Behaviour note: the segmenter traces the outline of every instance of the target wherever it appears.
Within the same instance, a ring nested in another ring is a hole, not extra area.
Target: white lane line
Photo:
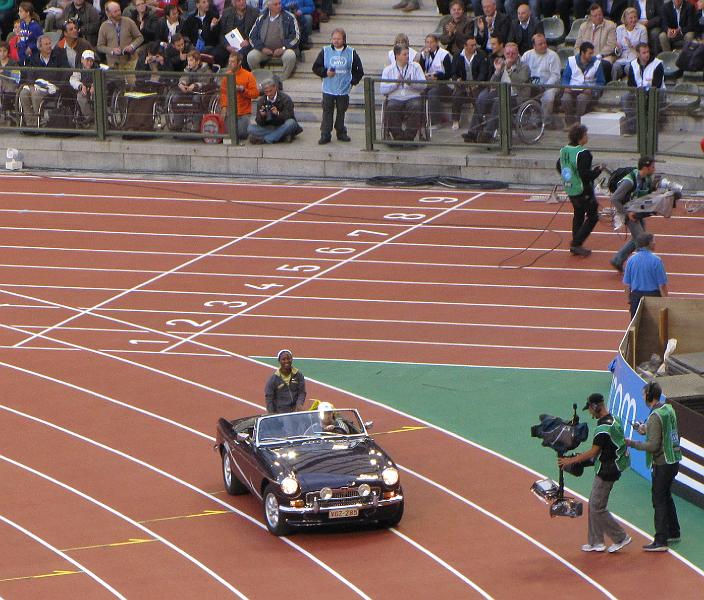
[[[525,532],[488,510],[451,490],[447,490],[448,494],[457,500],[473,508],[490,519],[503,526],[532,544],[552,557],[588,583],[597,589],[607,597],[613,600],[618,600],[607,589],[583,571],[567,560]],[[415,476],[430,485],[440,490],[445,490],[446,488],[431,479],[397,463],[399,468]]]
[[[390,528],[389,531],[402,539],[426,555],[441,566],[451,572],[457,577],[487,600],[493,600],[492,596],[477,584],[465,576],[434,553],[418,543],[416,541],[394,528]]]
[[[127,599],[119,592],[105,581],[82,564],[51,544],[47,541],[34,533],[8,518],[0,514],[0,520],[10,526],[16,529],[33,540],[59,556],[74,566],[80,571],[87,575],[108,591],[114,596],[123,600]]]
[[[382,240],[358,253],[348,257],[329,267],[316,272],[309,277],[282,290],[254,304],[238,310],[231,316],[190,335],[184,340],[173,344],[162,350],[162,353],[169,352],[177,347],[230,321],[261,306],[298,288],[358,259],[366,254],[384,246],[385,244],[414,231],[418,228],[450,213],[455,209],[470,203],[484,194],[480,193],[466,199],[455,206],[451,206],[432,216],[410,226],[389,238]]]
[[[240,599],[247,600],[246,596],[215,572],[179,547],[149,528],[97,499],[47,474],[37,470],[25,464],[0,454],[0,459],[6,462],[46,480],[82,498],[121,519],[156,539],[173,550],[217,581]],[[0,405],[2,409],[17,413],[19,412]],[[21,415],[31,418],[29,415]]]
[[[200,495],[221,506],[232,513],[236,514],[260,529],[268,532],[266,526],[249,515],[213,495],[178,477],[153,465],[113,447],[107,445],[51,422],[0,404],[1,409],[57,430],[67,435],[74,437],[134,463],[166,478]],[[372,600],[362,590],[316,556],[286,537],[277,537],[276,539],[281,541],[305,556],[359,596],[367,600]],[[240,598],[246,598],[228,583],[227,587],[235,591]],[[148,529],[135,521],[130,520],[148,533]],[[200,435],[214,442],[215,438],[201,434]],[[152,532],[157,539],[164,539]],[[69,383],[57,380],[58,383]],[[180,427],[191,430],[185,426]],[[8,459],[0,455],[0,458]],[[94,393],[88,390],[89,394]]]
[[[47,333],[55,327],[63,325],[73,320],[91,312],[91,310],[101,307],[143,287],[148,285],[173,273],[235,244],[251,235],[253,235],[266,228],[280,223],[293,216],[307,209],[317,205],[332,197],[345,192],[345,188],[341,188],[335,192],[316,201],[292,213],[288,213],[275,221],[266,224],[241,236],[238,236],[221,245],[186,262],[176,266],[129,289],[115,295],[102,301],[90,309],[81,311],[77,314],[70,317],[47,329]],[[18,343],[14,346],[19,347],[28,342],[36,338],[38,334],[34,334]]]

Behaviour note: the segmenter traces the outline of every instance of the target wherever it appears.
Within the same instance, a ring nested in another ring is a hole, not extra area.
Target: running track
[[[272,354],[291,343],[299,356],[458,364],[603,369],[611,358],[628,320],[621,282],[606,261],[623,239],[601,226],[589,240],[595,253],[587,261],[568,255],[569,208],[524,201],[525,194],[384,190],[46,178],[10,175],[2,178],[0,219],[3,253],[0,263],[0,366],[2,373],[0,468],[0,596],[7,598],[141,597],[166,598],[270,597],[305,588],[307,597],[463,597],[526,598],[570,592],[575,598],[699,598],[703,574],[673,554],[653,557],[636,550],[646,537],[631,529],[635,544],[616,556],[582,554],[584,522],[546,521],[545,509],[526,492],[537,474],[437,428],[386,436],[383,444],[401,464],[408,511],[398,530],[306,533],[278,540],[263,529],[258,500],[250,496],[231,498],[222,492],[218,457],[210,451],[217,417],[239,417],[261,410],[261,390],[270,368],[246,357]],[[669,220],[651,219],[659,253],[666,262],[673,295],[696,297],[704,295],[702,217],[679,215]],[[309,395],[360,408],[381,432],[419,423],[410,417],[313,381]]]

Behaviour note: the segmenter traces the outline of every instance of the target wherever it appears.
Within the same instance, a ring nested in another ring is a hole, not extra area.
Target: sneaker
[[[602,552],[606,551],[606,547],[605,544],[596,544],[594,545],[586,544],[581,547],[582,552]]]
[[[587,257],[591,255],[591,250],[582,246],[571,246],[570,249],[570,253],[577,256]]]
[[[627,535],[621,542],[615,543],[609,546],[608,551],[610,553],[614,553],[618,551],[624,547],[632,541],[631,537]]]
[[[351,138],[345,133],[342,133],[337,135],[337,140],[344,142],[351,142]]]
[[[459,121],[453,121],[452,126],[451,125],[452,130],[458,130],[460,126],[460,125]]]
[[[615,269],[620,273],[623,273],[623,265],[620,263],[615,259],[612,259],[608,262],[610,262],[611,266]]]
[[[654,541],[649,544],[642,547],[644,551],[649,552],[667,552],[668,548],[667,544],[663,544]]]

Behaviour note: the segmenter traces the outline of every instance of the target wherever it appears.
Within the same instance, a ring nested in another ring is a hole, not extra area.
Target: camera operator
[[[624,207],[631,199],[646,196],[657,188],[657,183],[653,177],[655,170],[655,160],[649,156],[643,156],[639,159],[637,168],[633,170],[621,180],[611,198],[611,202],[615,209],[618,217],[625,220],[626,225],[630,231],[631,237],[609,262],[618,272],[623,272],[623,266],[628,257],[636,248],[635,240],[645,232],[645,217],[632,212],[626,212]]]
[[[250,124],[248,130],[251,144],[272,144],[280,141],[291,142],[302,130],[295,117],[293,101],[288,95],[280,91],[273,80],[269,79],[262,82],[263,96],[259,101],[255,119],[255,123]]]
[[[558,457],[558,465],[562,468],[573,464],[593,461],[595,475],[589,500],[588,535],[588,543],[580,547],[583,552],[603,552],[607,550],[604,540],[606,534],[613,542],[608,548],[609,553],[616,552],[632,541],[625,531],[616,521],[607,508],[609,496],[614,484],[620,477],[621,473],[630,466],[630,459],[628,454],[622,425],[619,419],[610,414],[601,394],[593,393],[588,398],[583,410],[588,410],[591,416],[598,420],[591,448],[583,453],[570,457]]]

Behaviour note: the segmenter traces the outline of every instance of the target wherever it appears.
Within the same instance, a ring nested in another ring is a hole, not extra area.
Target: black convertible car
[[[262,500],[264,519],[269,530],[276,535],[286,535],[294,527],[356,522],[375,522],[384,527],[394,526],[403,518],[404,498],[396,465],[366,432],[371,423],[363,423],[357,411],[352,409],[335,410],[329,412],[311,411],[256,416],[230,421],[222,418],[218,421],[215,447],[221,455],[224,484],[228,494],[235,495],[251,492]]]

